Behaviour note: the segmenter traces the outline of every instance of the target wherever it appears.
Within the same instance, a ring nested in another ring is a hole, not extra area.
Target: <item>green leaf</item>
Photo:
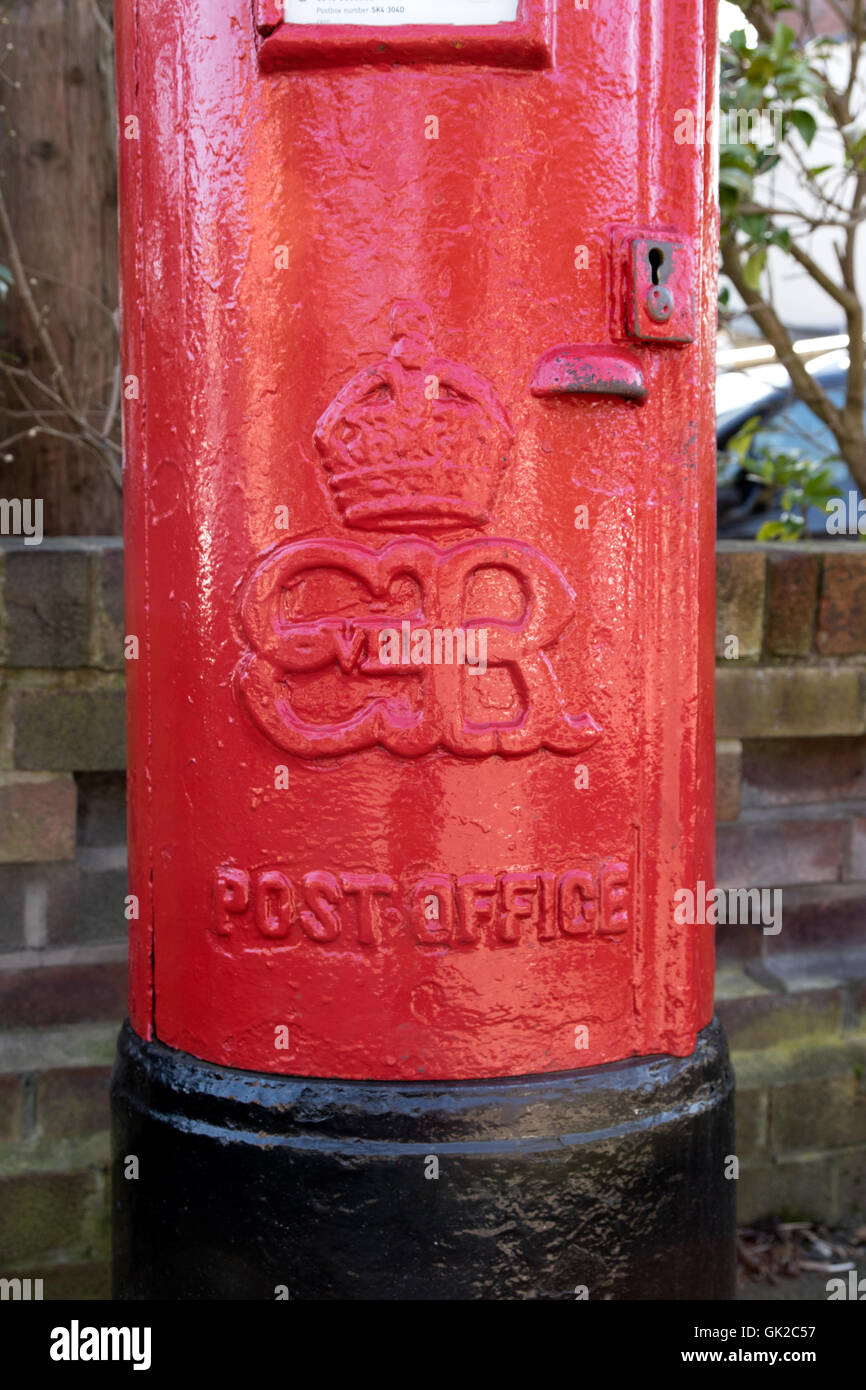
[[[739,195],[731,189],[721,186],[719,190],[719,199],[721,215],[724,222],[728,223],[734,215],[739,202]]]
[[[795,38],[794,30],[784,22],[780,22],[777,26],[773,36],[772,45],[772,52],[777,61],[781,60],[788,52]]]
[[[781,520],[773,520],[763,524],[757,533],[756,540],[761,541],[797,539],[801,533],[803,526],[797,527]]]
[[[750,418],[728,442],[725,449],[736,456],[742,464],[749,451],[753,436],[761,423],[759,415]]]
[[[755,167],[755,152],[753,148],[739,143],[721,141],[720,148],[720,160],[723,167],[728,168],[734,167],[750,172]]]
[[[744,214],[737,219],[738,226],[755,242],[764,238],[768,229],[768,223],[766,214]]]
[[[811,145],[818,128],[816,118],[807,110],[795,109],[788,112],[786,116],[786,122],[794,126],[807,146]]]
[[[756,291],[760,290],[761,279],[766,261],[767,251],[766,247],[761,247],[750,254],[744,266],[744,278],[749,288]]]
[[[767,153],[761,155],[757,162],[755,174],[763,174],[768,172],[780,163],[781,157],[779,154],[771,154]]]
[[[779,72],[776,78],[776,85],[779,95],[791,100],[796,100],[811,96],[821,99],[823,92],[820,79],[804,67],[799,67],[796,72],[790,73]]]
[[[747,70],[748,81],[759,91],[769,82],[773,79],[776,74],[775,66],[772,57],[765,51],[756,53],[749,64]]]
[[[751,174],[739,168],[724,165],[720,168],[719,177],[721,187],[726,188],[745,196],[750,196],[752,192],[752,178]]]

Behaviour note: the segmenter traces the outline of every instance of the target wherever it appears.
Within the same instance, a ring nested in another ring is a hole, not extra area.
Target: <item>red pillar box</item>
[[[724,1296],[730,1285],[729,1075],[712,1012],[712,929],[674,923],[674,892],[712,878],[713,301],[715,220],[709,145],[681,140],[686,109],[700,135],[712,96],[714,3],[520,0],[285,0],[208,0],[144,0],[117,9],[126,382],[128,621],[141,653],[129,666],[131,885],[141,908],[131,936],[132,996],[115,1086],[119,1153],[152,1151],[149,1184],[119,1184],[117,1279],[121,1297],[166,1287],[157,1217],[181,1224],[175,1296],[272,1297],[275,1282],[303,1297],[563,1296],[581,1282],[601,1296],[633,1296],[673,1238],[684,1248],[666,1296]],[[481,1155],[460,1179],[485,1222],[501,1208],[508,1166],[559,1223],[602,1219],[625,1254],[540,1247],[528,1228],[510,1273],[497,1274],[442,1201],[470,1146]],[[622,1124],[639,1159],[614,1194],[601,1178],[607,1130]],[[208,1202],[244,1175],[235,1232],[209,1233]],[[658,1195],[674,1171],[689,1190],[689,1214],[672,1223]],[[441,1167],[412,1212],[400,1199],[419,1185],[419,1144]],[[564,1169],[532,1154],[530,1138],[565,1148]],[[615,1233],[656,1202],[639,1244]],[[233,1282],[212,1268],[221,1241],[233,1246]]]

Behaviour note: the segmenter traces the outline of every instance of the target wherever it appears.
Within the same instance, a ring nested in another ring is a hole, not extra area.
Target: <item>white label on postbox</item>
[[[434,26],[444,25],[469,27],[516,21],[518,0],[393,0],[393,4],[387,0],[284,0],[285,23],[322,25],[331,24],[375,26],[427,25]]]

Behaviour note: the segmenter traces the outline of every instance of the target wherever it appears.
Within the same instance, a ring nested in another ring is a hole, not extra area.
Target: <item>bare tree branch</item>
[[[98,456],[112,480],[119,489],[122,485],[121,449],[109,436],[116,415],[120,396],[120,369],[118,365],[115,371],[111,394],[101,429],[92,424],[81,404],[77,401],[47,326],[45,317],[36,304],[22,260],[3,193],[0,187],[0,229],[6,244],[10,267],[17,291],[34,335],[48,362],[50,370],[49,383],[28,369],[1,362],[0,367],[9,380],[18,384],[17,394],[20,400],[30,406],[36,423],[32,430],[20,432],[12,438],[34,437],[34,431],[65,439],[85,445]],[[22,380],[46,396],[64,412],[75,431],[63,432],[48,425],[39,408],[19,389]]]

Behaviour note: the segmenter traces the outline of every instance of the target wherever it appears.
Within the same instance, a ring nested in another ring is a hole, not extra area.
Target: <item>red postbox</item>
[[[482,1221],[493,1222],[512,1160],[526,1177],[527,1201],[575,1227],[611,1199],[599,1179],[617,1123],[644,1154],[612,1201],[622,1224],[670,1180],[663,1149],[689,1198],[674,1234],[684,1249],[668,1297],[729,1289],[728,1072],[712,1014],[712,929],[674,923],[674,893],[712,878],[713,301],[715,224],[710,145],[679,143],[683,109],[703,118],[713,99],[715,0],[403,0],[255,0],[147,0],[117,8],[126,400],[128,629],[140,646],[129,666],[132,937],[130,1019],[116,1080],[119,1155],[148,1148],[173,1193],[119,1182],[118,1289],[123,1297],[147,1294],[159,1220],[188,1212],[176,1296],[271,1297],[276,1282],[303,1296],[441,1297],[435,1244],[451,1252],[452,1296],[639,1295],[673,1239],[669,1214],[621,1258],[591,1247],[576,1262],[527,1232],[513,1275],[496,1274],[491,1251],[463,1250],[442,1193],[474,1143],[487,1155],[465,1175]],[[206,1212],[231,1175],[239,1212],[225,1275]],[[278,1233],[254,1276],[237,1252],[261,1244],[265,1207]],[[550,1157],[567,1133],[573,1167],[553,1182]],[[421,1214],[406,1215],[404,1184],[421,1183]],[[382,1201],[386,1233],[360,1213]],[[237,1199],[239,1172],[258,1197]],[[429,1153],[439,1176],[417,1176]]]

